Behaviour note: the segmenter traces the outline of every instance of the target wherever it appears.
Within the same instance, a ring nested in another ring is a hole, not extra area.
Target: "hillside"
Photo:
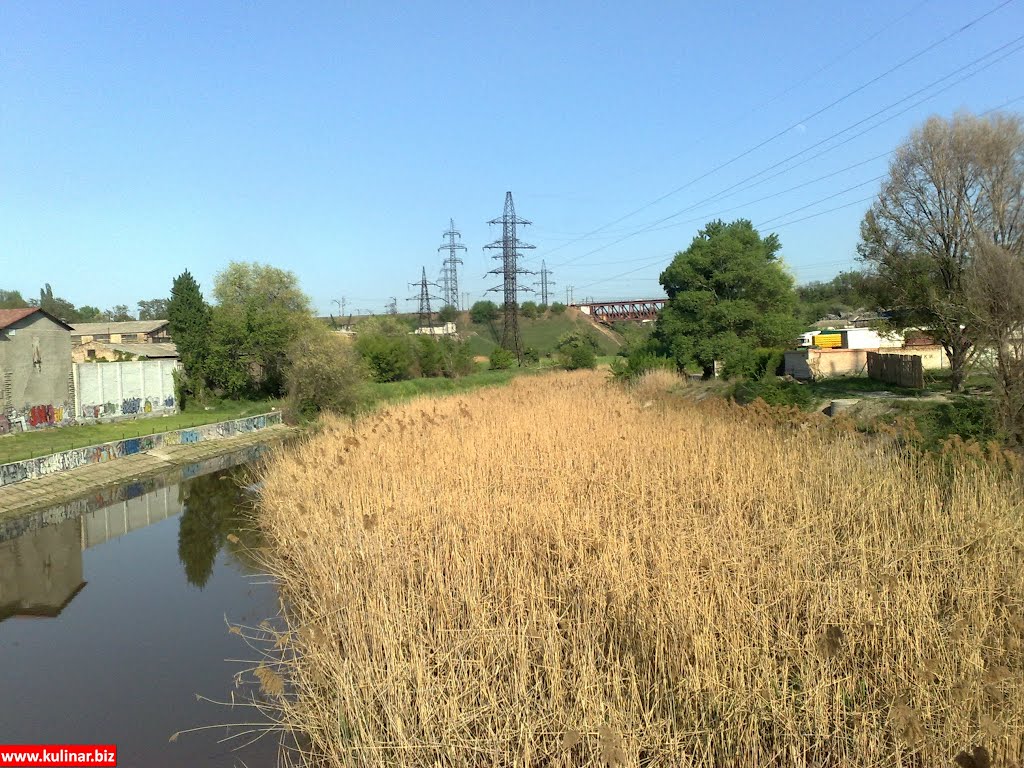
[[[520,318],[519,323],[524,347],[533,347],[542,355],[551,354],[558,340],[563,334],[576,330],[588,331],[596,340],[602,355],[615,355],[624,343],[621,336],[610,329],[597,326],[575,308],[568,308],[564,313],[557,315],[547,313],[542,317],[535,319]],[[473,354],[487,356],[499,344],[501,331],[501,320],[497,321],[493,326],[471,323],[467,313],[462,313],[457,323],[459,333],[467,339]]]

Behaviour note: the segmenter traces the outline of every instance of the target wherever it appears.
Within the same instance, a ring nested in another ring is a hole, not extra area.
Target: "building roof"
[[[89,323],[76,323],[71,326],[73,336],[108,334],[126,334],[151,333],[168,325],[169,320],[153,320],[148,321],[101,322]]]
[[[119,351],[138,356],[143,356],[151,359],[162,358],[178,358],[179,356],[175,343],[160,343],[132,343],[110,344],[109,346],[114,349]]]
[[[92,341],[78,347],[76,349],[101,347],[128,354],[153,359],[165,359],[172,358],[177,359],[179,355],[175,343],[144,343],[120,343],[100,342]]]
[[[21,320],[30,316],[35,313],[39,313],[69,330],[72,330],[71,326],[47,312],[37,307],[25,307],[14,309],[0,309],[0,329],[6,328]]]

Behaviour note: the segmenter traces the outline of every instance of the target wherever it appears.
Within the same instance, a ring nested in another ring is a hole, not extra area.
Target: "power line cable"
[[[825,201],[842,195],[853,190],[882,180],[885,176],[884,174],[875,177],[864,182],[848,187],[833,194],[787,212],[761,222],[755,227],[758,229],[765,227],[771,226],[771,222],[785,218],[795,213],[808,209]]]
[[[561,267],[606,249],[642,233],[668,228],[658,226],[702,205],[722,199],[741,186],[831,140],[927,90],[1024,39],[1022,35],[923,87],[882,109],[840,130],[804,149],[702,200],[635,230],[609,243],[555,265]],[[915,107],[972,77],[1010,56],[1024,49],[1024,45],[1019,45],[1011,50],[899,112],[838,143],[775,174],[743,189],[749,189],[813,160],[886,123]]]
[[[645,263],[640,266],[609,277],[604,278],[579,286],[577,289],[581,290],[622,278],[648,268],[658,263],[662,263],[668,258],[673,258],[674,254],[660,255],[651,259],[645,259]],[[792,220],[773,225],[771,229],[775,230],[854,206],[874,200],[877,196],[873,195]],[[1024,99],[1024,93],[1008,100],[997,106],[987,109],[979,114],[984,115],[1003,109],[1008,106]],[[848,262],[844,260],[804,265],[793,269],[805,270],[831,264],[842,264]],[[828,197],[820,199],[804,207],[805,209],[837,195],[832,195]],[[760,222],[755,228],[761,228],[767,222]]]
[[[695,204],[684,211],[708,202],[713,202],[733,194],[734,189],[798,157],[815,148],[880,115],[992,56],[1024,40],[1022,35],[966,64],[862,119],[803,149]],[[749,189],[786,173],[806,163],[818,158],[883,125],[988,69],[1003,60],[1021,51],[1024,46],[1018,46],[971,72],[970,72],[894,114],[839,142],[791,166],[758,181],[743,189]]]
[[[799,126],[813,119],[923,56],[953,38],[961,34],[1014,1],[1015,0],[1003,0],[994,7],[973,19],[871,79],[787,127],[682,185],[664,194],[652,201],[603,226],[588,232],[587,237],[633,216],[647,209],[729,166],[784,135]],[[548,251],[545,257],[573,243],[569,242]]]

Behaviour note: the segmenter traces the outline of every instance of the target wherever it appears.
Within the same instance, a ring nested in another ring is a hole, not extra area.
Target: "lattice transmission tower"
[[[443,261],[441,276],[441,287],[444,304],[460,308],[457,266],[464,264],[457,252],[467,250],[466,246],[456,240],[461,238],[461,233],[455,228],[453,219],[450,219],[450,227],[442,236],[448,240],[439,247],[438,251],[448,250],[448,254]]]
[[[545,261],[543,259],[541,269],[538,274],[540,275],[540,281],[536,284],[539,286],[541,295],[541,304],[544,306],[549,306],[549,288],[557,283],[549,279],[553,272],[547,269]]]
[[[502,224],[503,231],[502,238],[484,247],[484,249],[500,249],[502,254],[492,257],[501,260],[502,266],[486,274],[503,275],[503,284],[491,289],[487,292],[503,291],[504,301],[504,319],[501,346],[515,354],[521,364],[523,351],[518,322],[518,292],[533,290],[528,287],[518,285],[518,276],[535,274],[517,265],[521,249],[532,249],[536,247],[520,241],[517,237],[517,227],[533,223],[516,216],[512,194],[509,190],[506,194],[503,216],[492,220],[488,224]]]
[[[438,300],[440,299],[436,296],[431,295],[429,288],[440,288],[437,284],[427,280],[425,268],[423,266],[421,280],[414,283],[410,283],[411,288],[413,286],[419,287],[419,292],[416,296],[409,297],[408,301],[419,301],[418,311],[419,323],[419,328],[427,328],[432,326],[432,318],[431,299]]]

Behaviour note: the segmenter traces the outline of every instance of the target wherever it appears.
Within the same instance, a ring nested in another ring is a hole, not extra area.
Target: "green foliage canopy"
[[[775,234],[762,238],[749,221],[741,219],[728,224],[718,220],[710,222],[693,240],[687,250],[677,253],[672,262],[661,274],[660,281],[669,298],[657,321],[654,338],[681,370],[690,365],[698,365],[708,377],[713,373],[715,360],[724,362],[726,375],[752,374],[757,363],[756,348],[790,344],[800,328],[794,315],[795,295],[792,278],[786,271],[778,255],[781,243]]]
[[[168,318],[168,299],[152,299],[150,300],[141,300],[137,302],[139,320],[162,320]]]
[[[364,367],[351,340],[330,330],[321,323],[309,323],[289,346],[286,376],[289,409],[302,418],[311,418],[322,412],[355,414],[365,398],[364,384],[366,377]]]
[[[210,309],[201,292],[199,284],[187,269],[173,280],[167,311],[170,333],[176,345],[184,371],[180,389],[184,389],[187,394],[199,394],[205,389],[206,368],[210,345],[211,317]]]
[[[500,311],[498,307],[494,302],[487,300],[475,302],[469,311],[471,322],[479,324],[483,324],[493,322],[500,316]]]
[[[530,319],[536,319],[540,314],[540,310],[538,304],[533,301],[526,301],[519,306],[520,314],[525,318]]]
[[[285,372],[289,347],[313,319],[309,298],[301,290],[294,273],[267,265],[245,262],[232,262],[215,277],[213,293],[217,301],[213,316],[213,338],[210,348],[209,375],[229,395],[280,396],[285,393]]]
[[[585,369],[592,369],[596,367],[596,353],[599,348],[597,341],[592,335],[584,331],[577,330],[569,332],[560,337],[556,345],[556,349],[560,363],[568,370]]]

